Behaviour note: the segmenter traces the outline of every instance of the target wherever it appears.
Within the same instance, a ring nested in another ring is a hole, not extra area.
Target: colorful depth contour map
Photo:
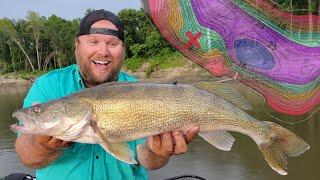
[[[289,115],[302,115],[319,110],[320,100],[320,15],[313,13],[297,14],[289,11],[285,11],[271,0],[142,0],[145,11],[161,34],[177,49],[188,58],[214,75],[219,77],[224,76],[234,77],[237,73],[237,80],[256,91],[265,97],[268,104],[271,108],[281,113]]]

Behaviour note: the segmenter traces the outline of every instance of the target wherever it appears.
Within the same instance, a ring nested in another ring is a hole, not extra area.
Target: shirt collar
[[[85,86],[83,82],[83,80],[80,74],[79,70],[79,66],[78,65],[74,65],[76,66],[75,71],[75,77],[76,83],[77,81],[80,86],[82,90],[83,88],[84,90]]]

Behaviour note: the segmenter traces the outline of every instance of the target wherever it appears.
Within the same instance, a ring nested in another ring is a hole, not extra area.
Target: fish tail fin
[[[290,157],[294,157],[299,155],[303,153],[311,147],[303,140],[293,133],[287,129],[284,128],[277,124],[270,122],[265,121],[266,123],[270,125],[271,128],[273,133],[272,133],[270,138],[268,141],[260,143],[258,146],[264,157],[268,163],[271,167],[273,169],[277,172],[282,175],[287,175],[287,158]]]

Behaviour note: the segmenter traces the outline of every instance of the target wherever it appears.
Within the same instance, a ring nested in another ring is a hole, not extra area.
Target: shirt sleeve
[[[139,146],[137,145],[142,144],[146,142],[146,138],[144,138],[136,140],[136,146]]]
[[[31,86],[31,87],[27,94],[27,95],[24,100],[23,104],[23,108],[26,108],[31,106],[35,103],[43,103],[49,100],[45,93],[40,87],[37,81]]]

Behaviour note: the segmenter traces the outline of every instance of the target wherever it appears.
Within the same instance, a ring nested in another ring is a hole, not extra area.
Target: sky
[[[141,6],[140,0],[0,0],[1,5],[0,6],[0,18],[6,17],[10,19],[26,19],[27,11],[34,11],[38,12],[42,16],[49,17],[54,14],[62,18],[70,20],[77,18],[82,18],[84,15],[87,9],[91,8],[92,9],[103,9],[108,10],[115,13],[119,12],[121,9],[130,8],[139,9]]]

